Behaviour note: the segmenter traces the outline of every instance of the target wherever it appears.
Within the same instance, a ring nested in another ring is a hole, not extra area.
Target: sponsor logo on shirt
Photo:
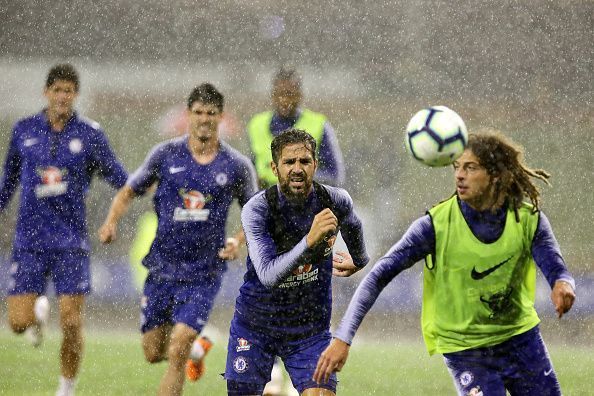
[[[247,340],[243,338],[238,338],[237,340],[238,344],[236,347],[236,351],[239,352],[245,351],[249,351],[251,347],[251,345],[248,340]]]
[[[174,211],[174,221],[205,221],[209,219],[210,209],[204,209],[205,205],[213,199],[210,195],[205,197],[201,192],[194,190],[188,191],[182,188],[179,193],[183,200],[184,208],[177,207]]]
[[[291,275],[286,278],[278,287],[281,288],[292,288],[304,285],[311,282],[318,280],[318,275],[319,269],[317,268],[314,269],[312,264],[305,264],[299,266],[293,270]]]
[[[35,187],[35,194],[37,198],[42,198],[62,195],[62,194],[66,193],[68,186],[67,182],[63,181],[63,177],[67,174],[67,170],[58,168],[53,166],[50,166],[44,169],[40,168],[36,169],[38,174],[41,178],[41,183]]]

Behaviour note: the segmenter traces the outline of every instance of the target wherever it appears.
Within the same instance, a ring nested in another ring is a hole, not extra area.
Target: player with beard
[[[500,133],[470,134],[467,149],[453,164],[456,194],[435,206],[411,225],[406,233],[370,271],[359,286],[335,334],[335,338],[320,358],[314,377],[316,382],[325,383],[330,375],[344,367],[352,340],[365,315],[370,309],[384,287],[402,271],[425,257],[422,317],[422,331],[429,354],[442,353],[459,395],[505,395],[507,390],[511,395],[561,395],[559,383],[538,326],[540,321],[534,307],[536,280],[536,265],[540,268],[552,289],[551,300],[560,319],[571,308],[575,298],[575,281],[567,269],[548,219],[539,209],[540,193],[532,178],[548,183],[549,174],[543,170],[529,168],[522,160],[523,149]]]
[[[275,355],[282,359],[294,385],[302,395],[334,395],[336,390],[336,378],[321,386],[311,380],[319,354],[330,343],[331,291],[331,276],[350,276],[366,265],[369,259],[366,252],[360,220],[353,210],[353,201],[345,190],[312,182],[317,167],[315,139],[305,131],[289,128],[271,142],[272,160],[271,168],[278,179],[278,184],[256,194],[244,207],[241,216],[248,247],[247,269],[231,324],[225,376],[229,395],[260,395],[269,379]],[[344,253],[332,256],[334,240],[339,229],[351,255]]]
[[[184,386],[184,365],[191,380],[199,379],[204,369],[202,359],[212,344],[205,337],[193,342],[206,323],[227,266],[226,261],[237,258],[239,244],[245,240],[241,230],[232,238],[225,239],[225,226],[231,202],[236,198],[241,206],[256,192],[256,175],[250,160],[219,139],[217,129],[222,117],[223,97],[212,84],[202,84],[194,89],[188,98],[189,134],[157,145],[149,154],[143,165],[132,176],[115,197],[106,220],[99,230],[100,241],[110,243],[116,236],[117,223],[127,210],[135,197],[143,194],[156,183],[156,189],[153,200],[158,219],[156,236],[143,263],[148,270],[148,276],[145,282],[142,301],[142,318],[143,347],[146,360],[152,364],[168,359],[168,368],[160,383],[158,395],[180,395]]]

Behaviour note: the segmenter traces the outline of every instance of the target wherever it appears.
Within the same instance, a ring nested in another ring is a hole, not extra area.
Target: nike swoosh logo
[[[183,167],[170,167],[169,170],[170,173],[173,174],[178,173],[185,170],[187,168]]]
[[[552,372],[553,370],[552,366],[549,370],[545,370],[544,373],[545,376],[549,376]]]
[[[476,271],[477,270],[474,266],[471,273],[471,278],[475,280],[479,280],[484,278],[502,266],[510,260],[513,256],[488,269],[484,271],[480,272]]]

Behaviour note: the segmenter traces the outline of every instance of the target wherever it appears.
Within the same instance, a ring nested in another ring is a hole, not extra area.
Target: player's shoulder
[[[348,191],[343,188],[339,187],[332,186],[324,184],[320,184],[328,193],[333,203],[337,209],[342,209],[349,210],[352,208],[353,202],[352,198],[348,192]]]
[[[181,136],[175,137],[158,143],[154,145],[152,151],[155,153],[172,153],[187,149],[187,145],[188,135],[183,135]]]
[[[219,140],[221,154],[231,161],[243,165],[247,163],[250,163],[250,159],[239,151],[233,147],[228,143],[222,140]]]
[[[248,201],[242,208],[242,221],[244,216],[244,215],[249,218],[250,217],[257,214],[260,215],[264,214],[268,212],[268,202],[266,196],[266,190],[261,190],[252,196]]]
[[[41,112],[34,114],[21,118],[14,123],[13,129],[17,134],[26,131],[31,130],[34,126],[39,126],[43,123],[45,119]]]
[[[77,124],[81,127],[83,127],[88,129],[93,132],[102,133],[103,133],[100,124],[96,121],[86,116],[75,113],[74,115],[74,119]]]

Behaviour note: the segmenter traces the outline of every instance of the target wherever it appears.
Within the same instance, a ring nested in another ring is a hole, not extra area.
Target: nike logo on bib
[[[475,280],[479,280],[484,278],[502,266],[512,258],[513,256],[509,258],[492,267],[491,267],[484,271],[480,272],[476,271],[476,267],[473,267],[471,274],[471,278]]]

